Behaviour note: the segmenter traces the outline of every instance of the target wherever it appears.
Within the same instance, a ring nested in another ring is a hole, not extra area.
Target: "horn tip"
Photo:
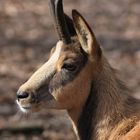
[[[75,9],[73,9],[72,12],[72,17],[74,18],[80,16],[80,13]]]

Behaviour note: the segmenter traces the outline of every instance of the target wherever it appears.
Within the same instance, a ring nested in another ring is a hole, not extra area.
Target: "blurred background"
[[[44,110],[39,113],[32,114],[31,116],[21,114],[18,110],[15,102],[16,96],[16,92],[21,84],[25,82],[37,68],[41,66],[48,58],[48,53],[53,45],[58,41],[57,36],[53,26],[53,21],[49,9],[47,0],[0,0],[0,140],[75,140],[75,136],[72,130],[71,124],[65,111],[49,110]],[[75,8],[82,13],[94,31],[104,51],[104,53],[113,67],[119,70],[122,78],[132,91],[131,94],[140,99],[140,0],[110,0],[106,1],[100,0],[64,0],[64,5],[65,12],[69,15],[71,15],[71,10]]]

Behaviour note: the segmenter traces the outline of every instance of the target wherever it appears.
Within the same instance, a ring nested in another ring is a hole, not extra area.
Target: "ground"
[[[28,115],[23,115],[19,112],[15,102],[16,96],[16,92],[19,86],[27,80],[35,70],[41,66],[48,58],[48,53],[52,46],[54,46],[58,40],[56,33],[54,29],[53,22],[49,9],[48,2],[47,0],[1,0],[0,3],[0,140],[45,140],[74,140],[75,138],[69,119],[65,111],[48,110],[44,110],[39,113],[33,114],[29,117]],[[98,40],[100,43],[105,55],[114,68],[118,69],[122,78],[130,89],[133,96],[140,98],[140,25],[140,0],[114,0],[110,1],[94,0],[68,0],[64,2],[64,8],[67,14],[71,16],[71,9],[77,9],[84,16],[92,28],[96,35]]]

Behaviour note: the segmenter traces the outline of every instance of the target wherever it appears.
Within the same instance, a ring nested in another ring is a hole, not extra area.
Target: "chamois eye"
[[[77,65],[65,63],[62,67],[62,69],[65,69],[69,71],[73,71],[76,70],[77,67],[75,66]]]

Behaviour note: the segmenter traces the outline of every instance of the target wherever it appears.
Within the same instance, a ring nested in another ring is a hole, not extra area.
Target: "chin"
[[[18,106],[20,111],[24,113],[38,112],[41,110],[41,106],[37,105],[39,104],[35,104],[21,105],[20,103],[17,99],[16,102]]]

